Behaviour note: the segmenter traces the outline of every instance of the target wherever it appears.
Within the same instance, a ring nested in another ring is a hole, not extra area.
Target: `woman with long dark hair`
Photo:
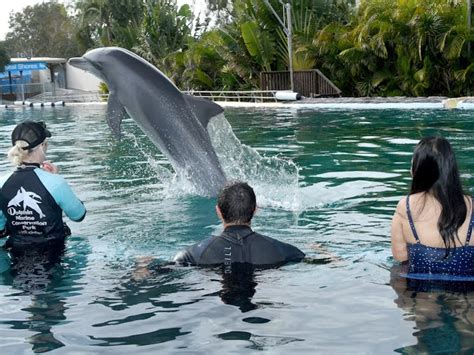
[[[429,274],[436,277],[449,279],[453,276],[465,276],[474,277],[474,243],[471,239],[472,228],[474,224],[473,217],[472,199],[463,192],[455,155],[449,142],[441,137],[427,137],[420,140],[414,151],[411,170],[412,176],[412,181],[410,194],[400,200],[392,220],[391,240],[392,244],[392,251],[394,258],[401,262],[408,261],[409,272],[412,276]]]

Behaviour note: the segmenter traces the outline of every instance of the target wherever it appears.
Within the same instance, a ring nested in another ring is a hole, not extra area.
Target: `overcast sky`
[[[1,0],[0,21],[0,40],[4,40],[5,36],[9,29],[8,26],[9,15],[11,11],[16,12],[21,11],[24,7],[35,4],[45,2],[50,2],[47,0]],[[196,10],[204,6],[206,0],[177,0],[178,5],[186,3],[191,4],[196,3]],[[70,0],[59,1],[65,3],[70,3]]]

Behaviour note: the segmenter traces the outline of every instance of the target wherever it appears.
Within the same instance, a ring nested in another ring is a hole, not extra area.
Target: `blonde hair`
[[[23,161],[29,154],[31,150],[23,149],[29,145],[26,141],[21,140],[17,140],[14,145],[8,152],[8,158],[14,165],[19,166]]]

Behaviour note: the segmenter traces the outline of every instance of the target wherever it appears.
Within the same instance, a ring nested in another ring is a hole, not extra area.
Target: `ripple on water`
[[[222,120],[217,127],[218,151],[229,176],[249,181],[256,189],[259,208],[253,222],[255,230],[297,246],[309,256],[306,262],[253,273],[237,280],[216,271],[173,266],[169,262],[177,251],[222,230],[215,212],[215,199],[197,196],[186,181],[177,178],[169,163],[130,118],[123,121],[124,136],[119,141],[110,134],[105,119],[106,106],[86,106],[37,111],[21,110],[0,113],[2,119],[0,149],[6,152],[10,146],[9,135],[16,123],[28,118],[45,120],[53,134],[49,147],[50,156],[88,208],[88,215],[83,223],[70,222],[73,233],[62,262],[54,268],[36,268],[34,278],[12,272],[9,255],[0,251],[0,327],[3,353],[25,353],[46,351],[88,353],[122,353],[135,348],[144,353],[242,353],[254,350],[276,353],[318,352],[325,353],[389,353],[394,351],[422,353],[437,343],[432,339],[459,339],[458,343],[443,343],[448,353],[473,352],[462,344],[469,344],[470,338],[465,319],[473,307],[468,296],[462,299],[455,295],[416,295],[391,276],[390,221],[399,198],[409,191],[411,154],[420,137],[431,134],[447,134],[455,149],[465,186],[472,186],[471,168],[474,125],[471,114],[462,111],[334,110],[276,110],[270,109],[226,110],[225,115],[233,130]],[[2,160],[0,167],[2,173],[12,170],[10,165]]]

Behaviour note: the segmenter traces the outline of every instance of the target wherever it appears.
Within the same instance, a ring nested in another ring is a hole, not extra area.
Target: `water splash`
[[[223,114],[212,119],[208,126],[209,135],[224,172],[229,180],[247,181],[256,191],[258,207],[276,208],[296,213],[323,208],[337,204],[344,206],[353,204],[358,202],[358,197],[390,190],[390,187],[381,181],[367,181],[366,178],[381,180],[396,177],[400,174],[394,174],[374,172],[333,172],[318,174],[318,178],[329,179],[309,186],[301,186],[299,179],[299,168],[295,163],[280,156],[274,156],[268,157],[260,155],[255,149],[242,143],[235,135],[230,124]],[[135,148],[140,151],[147,160],[148,169],[152,169],[152,173],[160,181],[159,185],[148,186],[148,191],[158,198],[171,199],[178,197],[190,195],[200,195],[198,190],[190,181],[188,177],[189,171],[173,171],[170,163],[165,159],[150,153],[146,145],[133,134],[126,134],[133,143]],[[329,181],[340,178],[345,179],[350,178],[355,180],[334,184]]]
[[[270,157],[263,157],[254,149],[241,143],[234,133],[230,124],[223,114],[212,119],[208,126],[208,130],[211,140],[224,172],[228,180],[238,180],[248,182],[254,189],[257,195],[259,207],[273,207],[288,210],[300,210],[300,201],[298,185],[299,178],[297,165],[291,161],[278,156]],[[200,195],[199,190],[189,181],[193,181],[188,177],[193,171],[173,171],[169,162],[150,153],[146,145],[130,132],[125,137],[130,140],[138,151],[147,159],[148,166],[161,183],[157,192],[162,198],[173,198],[188,195]]]
[[[255,190],[257,197],[259,206],[282,208],[290,210],[299,210],[299,188],[298,190],[299,179],[298,168],[296,164],[291,161],[278,156],[268,157],[261,156],[256,150],[240,142],[233,132],[232,127],[226,119],[223,114],[211,119],[211,121],[208,125],[208,130],[211,140],[213,146],[228,180],[239,180],[248,182]]]
[[[335,209],[337,204],[340,204],[346,207],[360,202],[359,198],[363,196],[378,194],[393,190],[388,184],[382,182],[363,180],[353,180],[334,185],[326,181],[321,182],[308,186],[301,187],[299,191],[300,193],[300,206],[302,210],[310,210],[330,206]]]
[[[132,141],[135,148],[147,159],[148,167],[158,179],[160,183],[159,195],[163,198],[175,198],[181,196],[199,194],[195,186],[191,183],[186,171],[181,171],[177,172],[172,170],[172,167],[169,162],[154,155],[147,149],[147,146],[140,142],[137,136],[131,133],[125,133],[126,137]]]

